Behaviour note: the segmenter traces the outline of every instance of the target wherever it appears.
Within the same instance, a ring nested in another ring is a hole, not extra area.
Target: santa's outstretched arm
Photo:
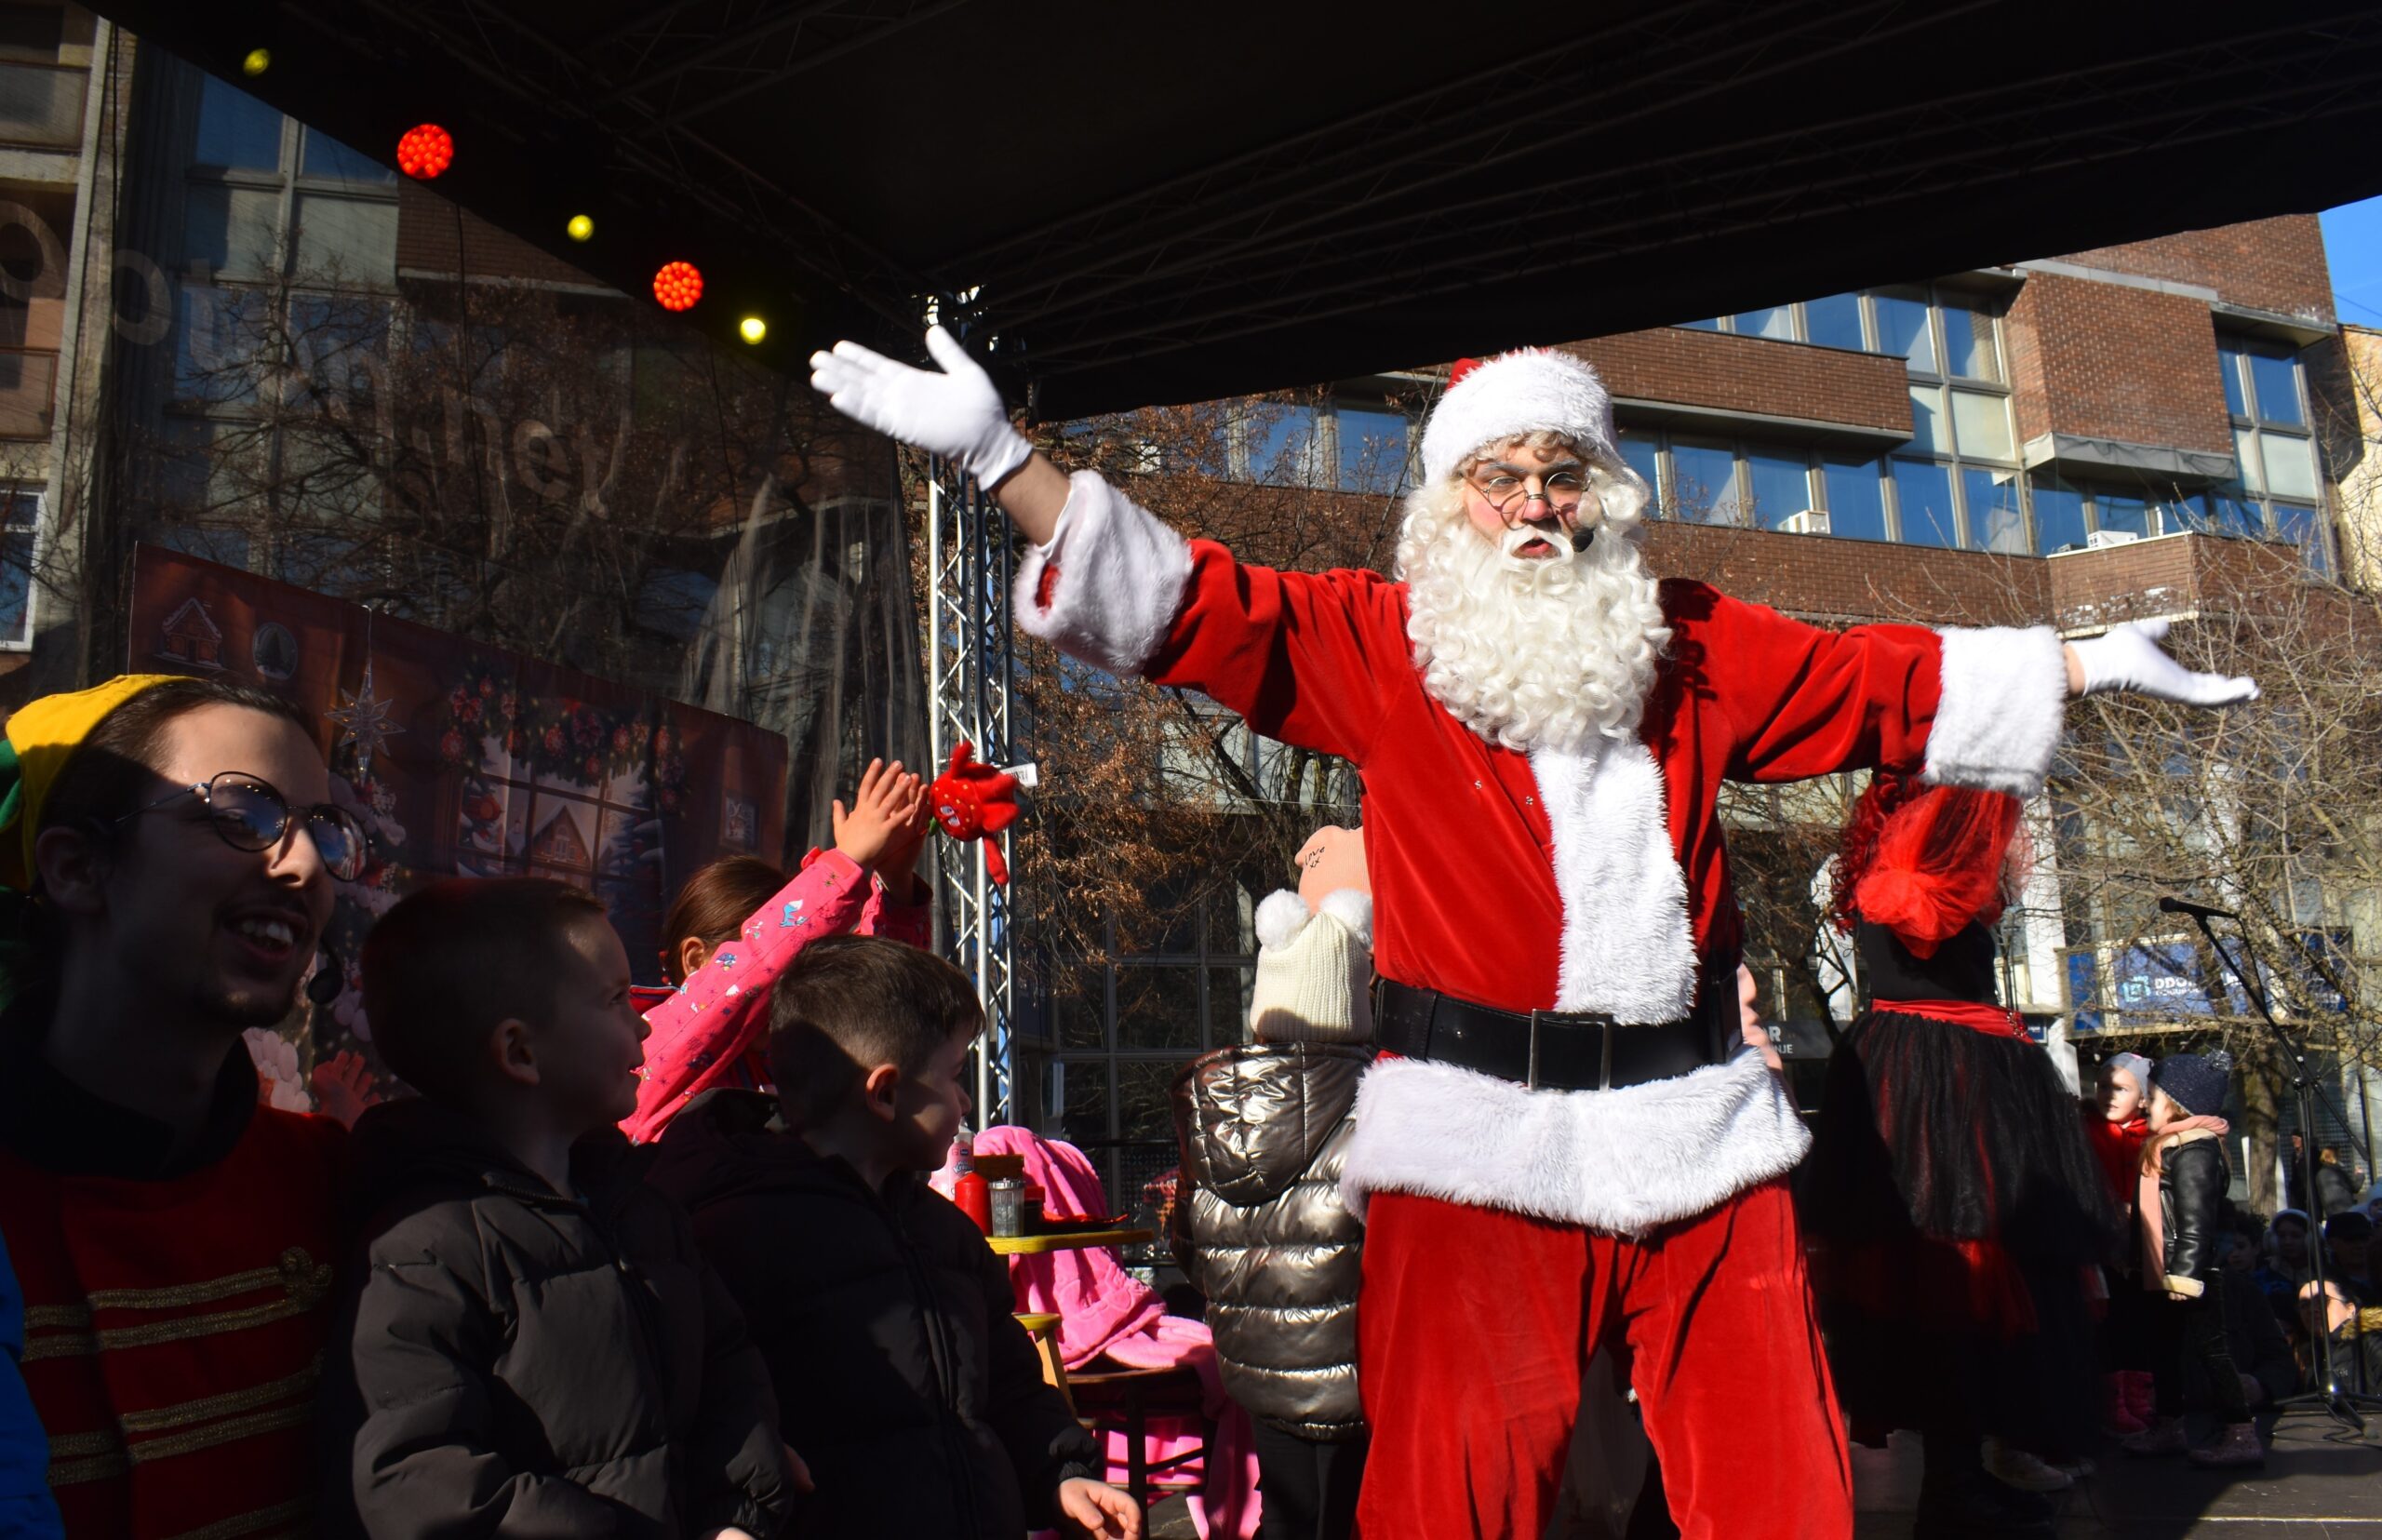
[[[1726,775],[1734,781],[1780,782],[1879,766],[1923,774],[1931,782],[2029,796],[2041,788],[2057,747],[2069,699],[2122,690],[2204,708],[2256,699],[2253,680],[2187,670],[2160,647],[2165,622],[2122,623],[2100,637],[2063,644],[2050,626],[1930,629],[1887,623],[1827,631],[1692,584],[1693,599],[1673,608],[1674,651],[1693,660],[1737,731]]]
[[[939,369],[916,368],[849,341],[812,356],[812,382],[840,412],[891,437],[952,461],[987,489],[1031,544],[1019,571],[1016,608],[1021,628],[1107,672],[1198,690],[1240,716],[1255,732],[1289,743],[1364,763],[1380,719],[1378,679],[1405,676],[1410,667],[1398,603],[1387,586],[1363,575],[1284,572],[1241,563],[1213,542],[1188,541],[1091,471],[1064,474],[1014,429],[994,383],[956,340],[937,327],[925,339]]]
[[[914,368],[848,341],[812,355],[812,384],[843,414],[890,437],[956,462],[996,498],[1017,529],[1036,546],[1048,544],[1055,535],[1071,490],[1068,478],[1013,427],[994,382],[950,334],[938,325],[926,333],[926,345],[941,371]]]

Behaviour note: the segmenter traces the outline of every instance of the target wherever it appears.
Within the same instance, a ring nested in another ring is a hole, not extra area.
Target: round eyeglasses
[[[1466,475],[1467,484],[1501,516],[1512,514],[1534,499],[1546,502],[1550,509],[1560,514],[1574,509],[1583,502],[1588,485],[1586,472],[1567,468],[1544,475],[1520,475],[1502,467],[1482,467]]]
[[[243,772],[222,772],[205,783],[190,784],[117,819],[117,825],[193,795],[207,809],[214,831],[228,846],[251,852],[277,849],[288,837],[293,817],[302,812],[308,834],[326,867],[337,880],[353,881],[362,874],[368,861],[368,841],[357,821],[343,810],[326,802],[293,810],[280,792],[263,780]]]

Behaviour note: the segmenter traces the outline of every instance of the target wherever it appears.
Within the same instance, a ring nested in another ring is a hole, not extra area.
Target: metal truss
[[[1012,760],[1010,688],[1015,661],[1010,598],[1013,562],[1008,519],[964,472],[947,461],[928,460],[928,631],[930,761],[938,774],[957,742],[970,742],[981,762],[1002,767]],[[965,847],[938,839],[935,887],[943,941],[956,963],[975,979],[986,1023],[975,1059],[977,1127],[1014,1120],[1016,1076],[1015,863],[1010,888],[991,882],[982,842]]]

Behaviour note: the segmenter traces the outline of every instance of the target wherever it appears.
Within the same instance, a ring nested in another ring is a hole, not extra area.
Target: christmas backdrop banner
[[[671,896],[699,866],[728,853],[783,859],[785,742],[756,726],[367,610],[363,607],[146,544],[136,553],[128,669],[212,676],[285,695],[309,713],[328,756],[335,799],[356,814],[370,836],[370,862],[357,881],[343,883],[326,944],[343,973],[337,996],[314,1012],[311,1059],[383,1076],[361,1004],[356,972],[363,937],[375,917],[415,886],[445,876],[550,876],[596,891],[604,901],[644,984],[659,983],[660,918]],[[295,1105],[308,1097],[304,1083],[279,1086],[281,1065],[260,1059],[270,1091]]]

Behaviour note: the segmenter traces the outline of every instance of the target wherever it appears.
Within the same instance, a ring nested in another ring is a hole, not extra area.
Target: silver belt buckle
[[[1539,1054],[1539,1011],[1533,1008],[1529,1013],[1525,1087],[1533,1091],[1538,1088]]]

